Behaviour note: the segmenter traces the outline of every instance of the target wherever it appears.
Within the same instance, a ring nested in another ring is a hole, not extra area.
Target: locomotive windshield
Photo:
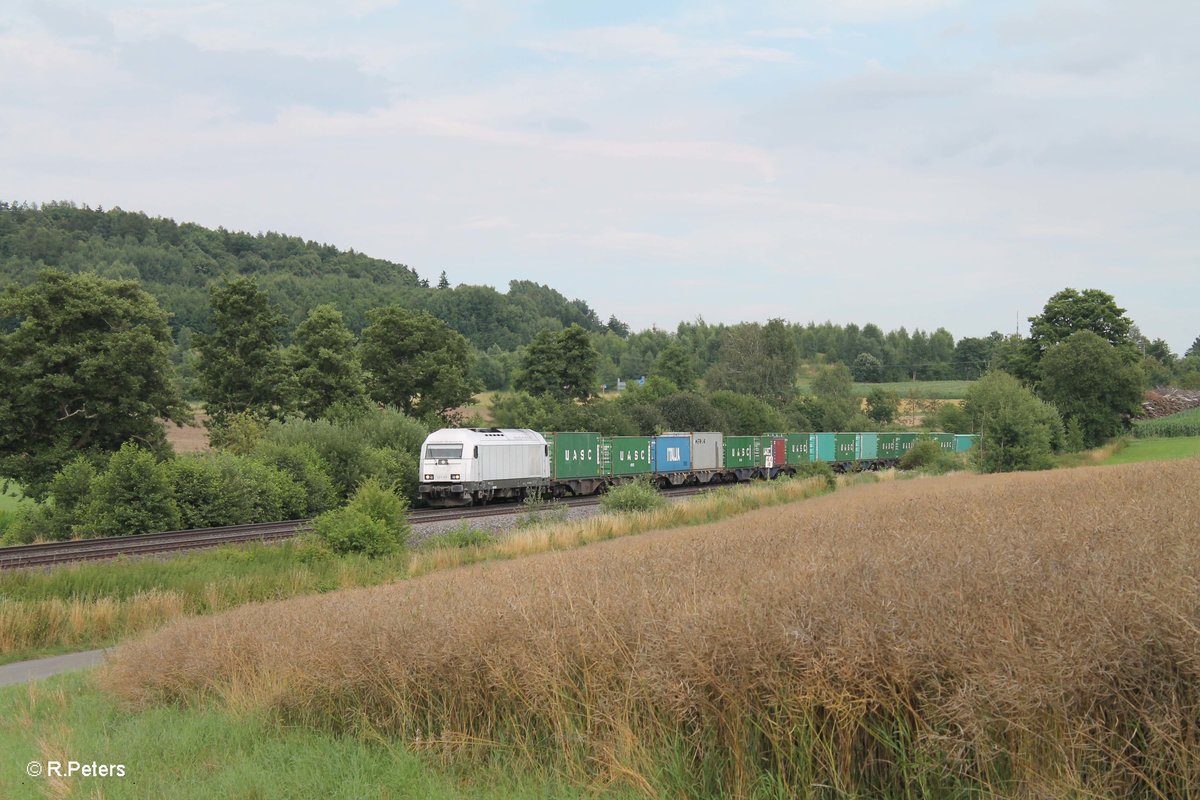
[[[461,444],[429,444],[426,450],[426,459],[459,459],[462,457],[463,447]]]

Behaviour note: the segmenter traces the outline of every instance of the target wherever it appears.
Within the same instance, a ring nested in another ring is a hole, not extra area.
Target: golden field
[[[181,622],[118,651],[100,676],[103,685],[131,703],[215,703],[237,711],[264,710],[286,722],[391,738],[447,759],[495,758],[551,767],[588,786],[625,785],[649,796],[1111,796],[1188,797],[1200,786],[1200,465],[1191,461],[994,476],[965,475],[861,485],[801,503],[755,511],[719,522],[616,539],[573,550],[474,565],[384,586],[259,605]]]

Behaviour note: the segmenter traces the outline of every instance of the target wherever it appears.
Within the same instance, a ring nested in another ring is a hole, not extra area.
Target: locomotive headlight
[[[424,480],[431,481],[435,478],[433,474],[425,474],[424,476]]]
[[[459,480],[461,479],[461,475],[459,474],[451,474],[450,476],[451,480]]]

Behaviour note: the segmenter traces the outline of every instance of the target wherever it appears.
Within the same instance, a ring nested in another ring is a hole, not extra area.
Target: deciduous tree
[[[681,345],[677,342],[671,342],[657,357],[652,368],[652,374],[661,376],[670,380],[681,390],[690,391],[695,389],[698,378],[694,357]]]
[[[1118,349],[1097,334],[1087,330],[1077,332],[1047,350],[1040,363],[1041,379],[1038,389],[1040,395],[1054,404],[1066,420],[1076,420],[1082,432],[1083,444],[1089,447],[1098,445],[1127,428],[1129,418],[1139,410],[1144,380],[1144,376],[1139,367],[1125,359]]]
[[[868,395],[866,399],[866,415],[873,421],[885,424],[894,422],[899,410],[899,398],[896,393],[876,387]]]
[[[365,385],[355,346],[354,336],[345,325],[342,314],[334,306],[326,304],[315,307],[296,329],[290,359],[296,386],[296,399],[299,410],[312,420],[321,417],[331,405],[338,403],[361,408],[367,401]]]
[[[47,270],[30,287],[11,289],[0,300],[0,317],[15,320],[15,329],[0,335],[0,477],[17,479],[33,497],[42,497],[54,472],[79,455],[112,452],[131,439],[152,450],[166,447],[160,418],[182,422],[191,417],[172,382],[169,361],[171,341],[166,315],[155,300],[131,281],[111,281],[88,273],[74,275]]]
[[[291,395],[280,341],[287,320],[250,278],[238,277],[214,289],[211,293],[214,333],[195,337],[203,355],[198,370],[198,391],[209,415],[216,423],[221,423],[231,414],[248,411],[264,418],[277,416],[286,409]]]
[[[360,347],[362,363],[371,397],[383,405],[391,405],[412,416],[420,417],[431,414],[445,418],[451,410],[468,402],[481,385],[468,377],[471,366],[471,349],[465,338],[426,312],[416,312],[394,305],[372,310],[368,315],[370,323],[363,331]]]
[[[563,399],[572,398],[585,399],[591,396],[595,388],[599,355],[591,343],[588,333],[576,324],[556,333],[542,331],[526,349],[521,361],[521,366],[513,381],[514,388],[535,395],[548,394]]]
[[[1136,361],[1139,355],[1131,340],[1132,321],[1125,315],[1125,309],[1119,307],[1112,295],[1097,289],[1078,290],[1067,288],[1053,295],[1047,302],[1041,314],[1029,318],[1031,325],[1030,336],[1025,342],[1019,367],[1020,377],[1030,382],[1040,380],[1040,362],[1049,349],[1079,331],[1089,331],[1101,337],[1118,350],[1129,362]]]
[[[794,397],[796,376],[799,365],[799,350],[794,337],[781,319],[772,319],[765,326],[757,323],[742,324],[726,331],[717,360],[706,376],[707,387],[712,390],[728,390],[756,396],[782,407]]]
[[[859,397],[854,393],[852,373],[845,365],[838,364],[829,366],[821,370],[812,382],[812,388],[816,412],[814,421],[821,430],[844,430],[850,421],[859,412]]]
[[[972,420],[972,427],[982,435],[977,457],[984,472],[998,472],[1045,469],[1049,467],[1052,449],[1062,437],[1062,422],[1057,410],[1052,406],[1040,400],[1016,378],[1003,372],[992,371],[968,388],[963,407]]]

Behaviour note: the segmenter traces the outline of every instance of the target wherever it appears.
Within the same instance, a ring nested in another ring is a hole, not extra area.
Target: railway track
[[[311,520],[297,520],[142,534],[137,535],[0,547],[0,569],[42,567],[81,561],[110,559],[121,556],[138,556],[207,548],[228,544],[251,542],[271,542],[293,537],[309,528]],[[423,509],[409,512],[409,520],[412,525],[516,514],[530,510],[519,504],[448,509]],[[574,497],[557,501],[572,508],[599,504],[600,497]],[[669,497],[679,497],[699,493],[705,489],[690,487],[666,493]]]

